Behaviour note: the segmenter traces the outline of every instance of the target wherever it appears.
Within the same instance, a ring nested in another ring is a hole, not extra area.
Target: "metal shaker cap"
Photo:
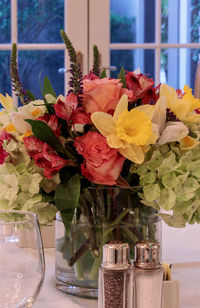
[[[103,246],[103,260],[102,265],[106,267],[114,267],[115,265],[118,267],[125,265],[125,266],[129,264],[130,264],[130,254],[129,245],[126,243],[119,242],[115,241],[111,241],[113,242],[109,242]]]
[[[160,268],[161,266],[161,257],[160,246],[158,242],[143,241],[136,243],[136,260],[134,264],[136,267],[150,269]]]

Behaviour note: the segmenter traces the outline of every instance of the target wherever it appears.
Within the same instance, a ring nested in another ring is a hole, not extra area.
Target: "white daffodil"
[[[166,121],[166,114],[167,102],[165,97],[161,96],[156,103],[152,120],[152,124],[153,123],[158,126],[159,137],[157,141],[157,144],[162,145],[169,142],[179,141],[188,135],[189,131],[189,130],[186,125],[185,125],[180,121]]]

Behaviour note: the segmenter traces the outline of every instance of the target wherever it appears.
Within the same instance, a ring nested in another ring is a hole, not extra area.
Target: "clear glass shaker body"
[[[98,304],[98,308],[133,308],[133,288],[132,283],[133,277],[132,264],[128,267],[123,269],[117,268],[119,269],[108,269],[101,266],[99,272],[99,279]]]
[[[135,282],[134,295],[134,299],[135,303],[134,308],[161,308],[162,300],[162,290],[163,270],[161,266],[161,268],[153,269],[143,269],[135,267],[134,270],[134,278]]]

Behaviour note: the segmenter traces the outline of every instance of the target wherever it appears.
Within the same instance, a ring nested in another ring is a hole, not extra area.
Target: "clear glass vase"
[[[74,211],[74,215],[70,223],[66,217],[67,213],[58,213],[56,219],[56,285],[57,289],[73,295],[90,298],[97,298],[98,290],[98,273],[102,258],[102,247],[107,242],[115,240],[129,243],[130,249],[132,259],[134,259],[135,244],[140,240],[150,240],[157,241],[161,244],[161,221],[155,210],[142,204],[138,196],[139,188],[123,188],[111,187],[105,188],[89,187],[83,191],[80,200],[79,207]]]

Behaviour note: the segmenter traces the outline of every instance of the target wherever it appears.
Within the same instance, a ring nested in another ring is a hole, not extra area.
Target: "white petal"
[[[158,125],[159,129],[159,130],[160,135],[163,131],[165,127],[166,123],[166,98],[164,97],[160,97],[156,103],[154,113],[152,120],[153,123]]]
[[[167,122],[167,125],[158,141],[158,144],[161,145],[162,145],[168,142],[172,142],[181,140],[183,138],[188,135],[189,131],[187,127],[181,122]]]

